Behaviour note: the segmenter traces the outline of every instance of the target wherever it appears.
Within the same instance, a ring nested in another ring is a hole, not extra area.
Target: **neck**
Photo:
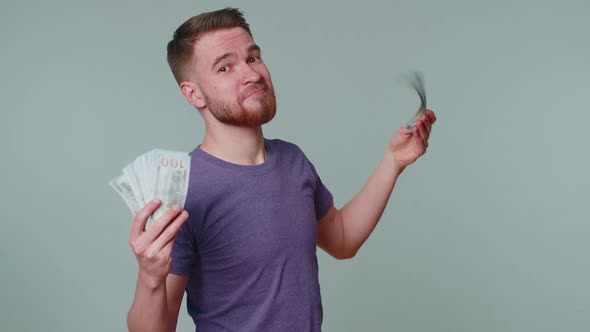
[[[264,139],[262,129],[260,126],[252,128],[233,126],[217,122],[215,123],[206,123],[206,132],[204,140],[201,146],[202,150],[222,160],[232,163],[242,165],[257,165],[263,163],[267,157],[264,145]]]

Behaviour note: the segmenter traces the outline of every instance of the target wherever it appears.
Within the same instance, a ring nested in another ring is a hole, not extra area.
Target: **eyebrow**
[[[221,55],[215,58],[212,65],[212,69],[213,71],[218,64],[218,63],[228,58],[237,56],[235,52],[229,52]],[[259,46],[255,44],[252,44],[252,45],[248,47],[247,52],[250,53],[254,51],[256,51],[260,52],[260,50],[261,50]]]

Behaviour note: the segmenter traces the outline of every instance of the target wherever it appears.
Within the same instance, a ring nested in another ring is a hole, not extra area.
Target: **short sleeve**
[[[195,265],[197,257],[197,252],[194,245],[193,236],[189,222],[191,221],[189,216],[189,219],[183,225],[178,232],[172,250],[172,267],[170,273],[185,276],[190,275]]]
[[[331,193],[328,189],[323,183],[316,170],[312,163],[308,159],[308,161],[311,166],[313,173],[315,177],[316,184],[315,189],[315,208],[316,218],[318,221],[324,217],[327,213],[333,204],[333,197]]]

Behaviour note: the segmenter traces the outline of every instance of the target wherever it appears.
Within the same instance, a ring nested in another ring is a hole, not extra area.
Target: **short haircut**
[[[206,33],[224,29],[239,27],[245,30],[251,37],[252,35],[249,26],[244,17],[242,12],[238,9],[229,7],[220,10],[202,13],[187,20],[174,32],[173,39],[167,44],[167,60],[173,74],[178,84],[188,79],[192,70],[194,61],[194,46],[201,36]]]

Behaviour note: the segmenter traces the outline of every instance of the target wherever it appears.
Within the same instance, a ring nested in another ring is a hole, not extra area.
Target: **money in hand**
[[[420,72],[413,72],[405,77],[404,81],[410,85],[417,93],[421,101],[420,107],[412,117],[406,124],[405,127],[408,129],[413,129],[420,118],[426,111],[426,94],[425,92],[423,74]]]
[[[123,168],[123,174],[109,181],[109,185],[120,195],[134,215],[144,206],[156,197],[163,202],[146,223],[145,231],[149,228],[158,217],[171,207],[175,205],[183,209],[186,199],[190,170],[190,157],[187,153],[174,151],[155,149],[137,157],[134,161]]]

